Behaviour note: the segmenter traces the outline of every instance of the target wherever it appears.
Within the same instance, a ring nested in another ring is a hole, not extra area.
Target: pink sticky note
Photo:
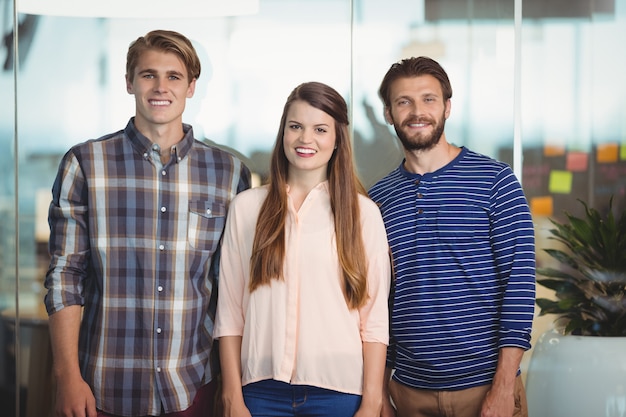
[[[589,157],[588,153],[584,152],[578,152],[574,151],[572,152],[568,152],[566,158],[566,170],[574,172],[585,172],[588,168],[588,163]]]

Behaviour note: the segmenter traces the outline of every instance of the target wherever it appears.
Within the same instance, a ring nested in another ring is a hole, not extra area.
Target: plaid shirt
[[[124,130],[74,146],[63,158],[52,190],[53,198],[49,211],[51,264],[45,281],[48,290],[45,301],[49,315],[69,305],[84,305],[79,344],[80,363],[83,376],[94,392],[97,408],[116,415],[156,415],[185,409],[190,406],[198,388],[212,380],[216,364],[211,361],[212,336],[216,299],[214,265],[229,203],[235,194],[249,187],[250,173],[240,161],[228,153],[194,140],[192,126],[182,125],[186,136],[172,149],[169,163],[161,164],[156,145],[137,131],[132,118]]]

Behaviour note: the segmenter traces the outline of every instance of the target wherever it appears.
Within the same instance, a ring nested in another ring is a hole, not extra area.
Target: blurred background
[[[70,1],[0,0],[0,253],[0,414],[9,417],[45,417],[49,414],[53,382],[50,376],[50,356],[42,285],[47,267],[47,211],[52,183],[61,156],[76,143],[122,129],[134,112],[134,98],[126,93],[124,78],[126,50],[131,41],[153,29],[177,30],[192,39],[204,64],[195,95],[188,103],[183,121],[192,124],[197,138],[230,149],[247,163],[260,181],[265,177],[284,102],[294,86],[306,81],[323,81],[341,92],[350,105],[356,161],[361,178],[367,187],[400,164],[403,155],[392,129],[385,123],[377,89],[389,65],[405,57],[427,55],[439,61],[447,71],[453,86],[452,111],[446,125],[447,140],[509,163],[521,181],[535,218],[538,264],[549,263],[542,251],[550,218],[562,218],[564,209],[579,215],[578,198],[603,211],[612,195],[617,212],[626,210],[626,21],[626,0],[229,0],[228,7],[217,8],[218,1],[130,2],[82,0],[83,11]],[[552,325],[550,317],[537,318],[533,338]]]

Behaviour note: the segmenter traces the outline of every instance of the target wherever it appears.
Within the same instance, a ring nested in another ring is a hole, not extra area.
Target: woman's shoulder
[[[263,186],[259,186],[245,190],[237,194],[232,200],[228,209],[228,211],[233,216],[239,217],[242,216],[251,216],[259,211],[267,195],[267,187]]]
[[[366,195],[359,194],[359,201],[360,215],[362,222],[365,227],[372,227],[377,229],[384,225],[381,212],[378,205],[370,198]]]
[[[359,204],[361,211],[371,214],[376,214],[374,215],[380,216],[380,211],[378,205],[369,197],[367,195],[359,194],[358,197]]]
[[[241,228],[247,230],[255,226],[257,218],[267,194],[267,188],[262,186],[245,190],[236,195],[231,202],[226,215],[231,219],[231,223],[236,224],[238,229]]]
[[[364,243],[368,252],[385,253],[388,251],[387,236],[381,212],[377,204],[366,195],[359,194],[359,203],[361,222],[362,234]]]
[[[262,202],[268,194],[268,187],[265,185],[259,186],[245,190],[236,195],[233,199],[231,205],[236,206],[242,205],[251,204],[258,201]]]

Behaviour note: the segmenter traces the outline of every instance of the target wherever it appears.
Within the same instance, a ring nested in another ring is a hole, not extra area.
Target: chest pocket
[[[225,205],[211,201],[189,201],[188,239],[189,245],[193,248],[198,250],[214,252],[218,244],[225,225],[226,209]]]
[[[465,242],[470,243],[475,243],[489,238],[490,223],[488,214],[486,210],[477,206],[463,206],[451,208],[440,208],[437,212],[437,228],[438,238],[443,241],[449,241],[453,243]]]

